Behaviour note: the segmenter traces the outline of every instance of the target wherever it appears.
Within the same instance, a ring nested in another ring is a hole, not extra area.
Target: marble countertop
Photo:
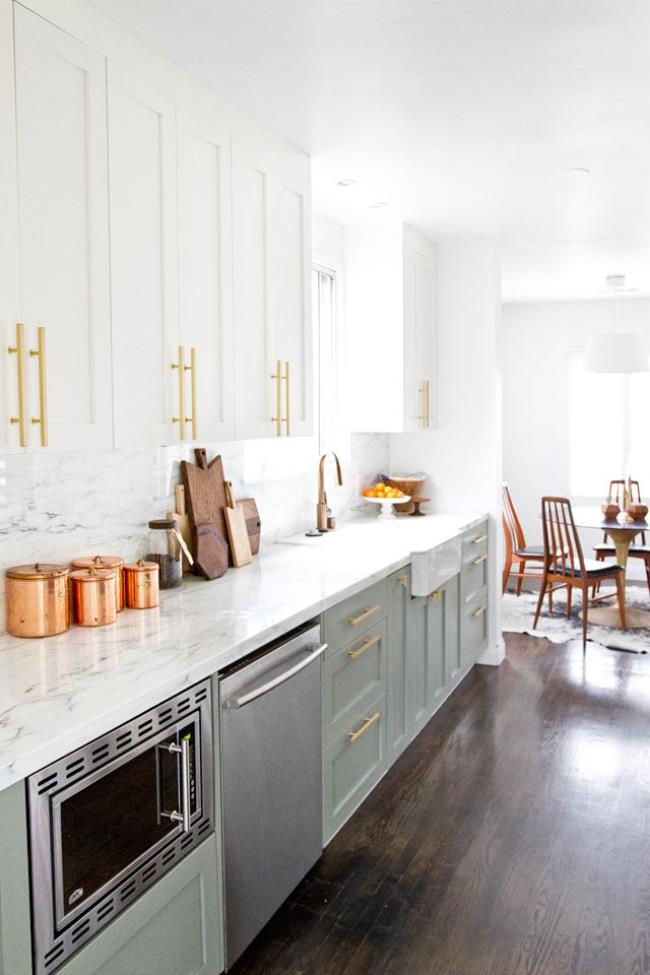
[[[212,583],[189,577],[180,589],[161,593],[161,607],[149,611],[123,610],[114,626],[93,629],[74,627],[56,638],[26,640],[0,634],[0,790],[196,682],[216,672],[410,561],[412,552],[427,550],[479,522],[485,515],[433,515],[421,519],[364,517],[345,523],[334,532],[312,540],[302,534],[265,547],[251,565],[233,570]]]

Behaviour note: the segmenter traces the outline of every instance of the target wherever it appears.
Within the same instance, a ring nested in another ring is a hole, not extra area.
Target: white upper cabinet
[[[353,429],[368,432],[408,432],[432,427],[436,421],[437,375],[435,296],[435,246],[406,225],[388,224],[379,226],[346,228],[346,325],[348,373],[346,377]]]
[[[278,404],[281,379],[271,378],[275,371],[275,320],[273,294],[273,270],[270,251],[272,180],[270,157],[236,142],[233,146],[232,174],[233,237],[232,242],[233,266],[233,311],[235,382],[235,435],[238,440],[273,436],[279,431],[284,399]]]
[[[177,440],[181,426],[179,384],[186,380],[178,366],[178,320],[175,107],[173,101],[139,78],[110,63],[108,74],[112,304],[116,446],[163,445]]]
[[[186,436],[206,440],[226,440],[234,437],[232,316],[231,191],[231,135],[205,114],[201,115],[180,109],[177,119],[178,171],[180,343],[184,349],[186,372],[185,399],[187,423]]]
[[[24,325],[25,352],[22,358],[27,445],[59,447],[106,447],[112,445],[111,367],[105,69],[103,56],[19,5],[14,5],[19,243],[20,320]]]
[[[272,250],[275,293],[275,327],[277,358],[280,362],[283,375],[284,413],[283,434],[296,435],[310,435],[313,431],[313,388],[312,381],[313,359],[311,316],[311,256],[309,163],[305,156],[295,153],[276,160],[276,177],[274,181]]]

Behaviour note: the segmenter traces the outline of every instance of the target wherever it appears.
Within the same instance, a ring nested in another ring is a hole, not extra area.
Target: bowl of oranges
[[[382,506],[380,514],[385,517],[391,517],[395,515],[394,508],[395,503],[400,504],[410,501],[410,496],[399,489],[385,482],[380,481],[362,491],[363,500]]]

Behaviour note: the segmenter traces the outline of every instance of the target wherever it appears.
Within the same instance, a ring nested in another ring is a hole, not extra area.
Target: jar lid
[[[77,569],[70,573],[70,578],[84,583],[89,582],[107,581],[115,578],[116,574],[113,569],[98,569],[94,567]]]
[[[155,519],[148,522],[149,528],[156,530],[171,530],[177,527],[177,523],[175,519]]]
[[[69,572],[68,567],[60,564],[42,563],[37,563],[12,567],[7,570],[6,574],[8,578],[17,579],[33,580],[57,578],[67,576]]]
[[[140,558],[136,563],[132,563],[125,565],[125,571],[144,572],[159,571],[159,564],[156,562],[150,562]]]
[[[73,560],[71,564],[73,568],[88,568],[93,567],[99,569],[121,568],[124,564],[124,560],[122,557],[110,555],[97,555],[92,557],[82,557]]]

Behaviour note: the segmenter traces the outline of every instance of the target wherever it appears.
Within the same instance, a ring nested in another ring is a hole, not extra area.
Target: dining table
[[[636,537],[646,532],[650,533],[650,524],[645,520],[632,520],[624,511],[614,519],[605,518],[598,507],[576,506],[572,509],[575,523],[578,528],[599,530],[606,534],[607,538],[614,545],[616,556],[616,563],[623,568],[625,578],[630,548]],[[620,618],[617,605],[607,606],[602,605],[589,607],[589,621],[601,625],[620,628]],[[639,628],[650,629],[650,611],[628,608],[626,604],[626,620],[627,628]]]

